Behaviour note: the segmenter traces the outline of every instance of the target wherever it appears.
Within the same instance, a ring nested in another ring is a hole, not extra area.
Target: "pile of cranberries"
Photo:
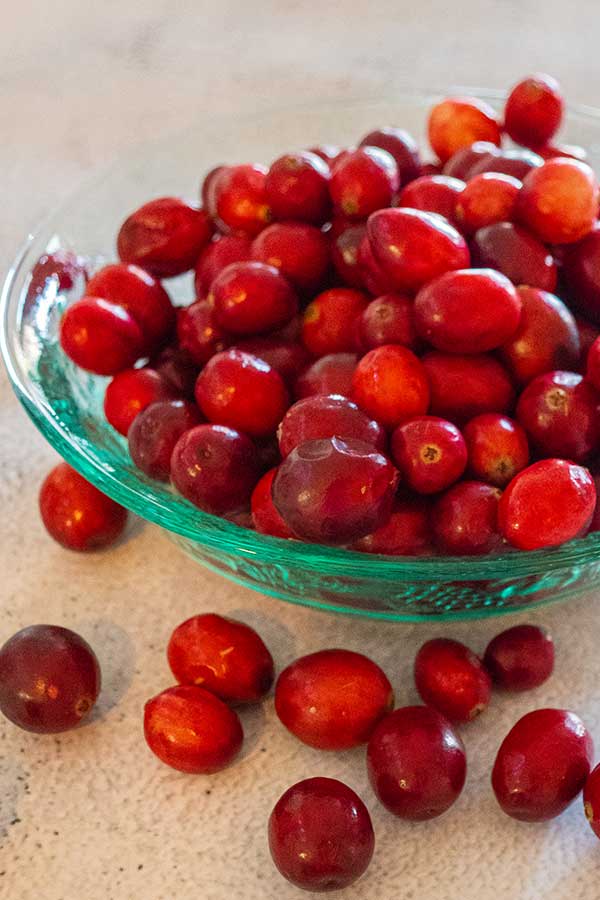
[[[564,111],[559,84],[547,75],[524,78],[509,94],[502,122],[487,104],[470,97],[449,97],[433,106],[427,126],[435,162],[424,162],[413,138],[401,128],[381,127],[350,148],[317,147],[281,156],[268,167],[259,164],[219,165],[201,184],[201,205],[170,197],[152,200],[129,215],[117,234],[118,261],[89,277],[83,297],[69,305],[61,321],[60,340],[65,353],[84,370],[111,377],[105,397],[106,420],[127,439],[133,463],[149,478],[169,482],[200,510],[252,524],[261,533],[385,554],[486,554],[510,547],[527,550],[557,546],[594,528],[595,478],[600,442],[600,236],[598,183],[583,149],[554,142]],[[193,271],[194,300],[175,309],[162,280]],[[56,264],[73,282],[72,258]]]

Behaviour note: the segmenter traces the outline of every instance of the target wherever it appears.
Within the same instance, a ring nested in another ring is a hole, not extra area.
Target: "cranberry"
[[[49,625],[35,625],[23,629],[11,637],[0,649],[0,711],[12,722],[26,731],[40,733],[59,733],[75,727],[89,714],[95,703],[101,688],[101,674],[98,661],[92,649],[82,637],[67,628]]]
[[[596,391],[600,391],[600,338],[596,338],[590,348],[587,356],[586,375],[587,380],[592,384]]]
[[[309,304],[304,313],[302,329],[302,340],[307,349],[316,356],[320,356],[336,353],[349,352],[355,349],[356,341],[356,323],[359,316],[367,306],[369,301],[367,296],[361,292],[348,288],[333,288],[320,294]]]
[[[577,367],[580,356],[580,343],[576,322],[566,305],[557,297],[550,293],[537,288],[519,287],[517,291],[522,303],[521,318],[517,329],[513,336],[501,349],[501,358],[516,381],[525,384],[537,376],[555,369],[573,369]]]
[[[143,351],[143,337],[141,329],[131,315],[121,307],[94,297],[84,297],[67,308],[60,323],[60,343],[64,352],[75,364],[88,371],[102,375],[113,375],[122,370],[131,367]]]
[[[513,691],[524,691],[540,686],[551,676],[554,668],[554,643],[549,633],[543,628],[528,623],[511,627],[499,634],[489,643],[484,656],[484,664],[498,687]]]
[[[271,331],[285,324],[295,316],[298,306],[297,298],[288,281],[275,267],[256,262],[241,262],[231,264],[221,271],[212,284],[209,299],[214,306],[216,322],[230,334],[243,335],[253,335]]]
[[[250,439],[236,430],[218,425],[199,425],[184,433],[176,444],[171,457],[171,478],[174,485],[183,496],[204,511],[218,515],[222,515],[238,511],[248,504],[252,491],[260,476],[258,451]]]
[[[361,346],[368,350],[386,344],[401,344],[415,350],[417,343],[417,339],[414,321],[413,303],[408,297],[398,294],[390,293],[381,296],[371,301],[362,313],[357,323],[358,339]]]
[[[463,430],[464,437],[468,451],[469,469],[474,477],[503,489],[518,472],[525,468],[529,462],[529,448],[526,433],[518,423],[506,416],[496,413],[484,413],[470,420]]]
[[[308,151],[298,153],[291,153],[281,157],[272,164],[267,175],[265,183],[266,197],[274,219],[281,220],[296,220],[319,225],[326,221],[330,212],[331,202],[329,192],[330,169],[328,165],[323,159]]]
[[[80,280],[86,280],[87,270],[85,259],[74,252],[66,249],[60,249],[50,253],[45,253],[40,257],[32,268],[28,290],[28,297],[46,293],[49,285],[54,284],[57,293],[71,291]]]
[[[397,345],[383,345],[368,352],[358,363],[352,381],[352,397],[364,411],[387,427],[393,428],[408,419],[426,413],[429,405],[430,392],[427,374],[420,360],[407,348]]]
[[[415,497],[396,499],[390,518],[375,531],[356,542],[351,549],[362,552],[393,555],[420,556],[431,553],[431,529],[429,523],[430,508],[427,499]]]
[[[492,786],[499,804],[506,814],[521,821],[538,822],[554,818],[564,811],[573,801],[582,789],[589,774],[593,756],[592,738],[580,718],[570,711],[558,709],[538,709],[523,716],[510,731],[502,743],[497,755],[492,774]]]
[[[367,291],[371,294],[376,297],[382,294],[393,292],[395,287],[392,279],[375,257],[368,237],[365,235],[358,248],[358,264],[363,284]]]
[[[163,400],[151,404],[136,416],[128,431],[128,442],[130,455],[135,465],[149,477],[156,480],[169,481],[171,454],[181,435],[199,423],[200,417],[197,409],[194,404],[181,400]]]
[[[536,148],[549,142],[561,125],[564,103],[558,82],[549,75],[539,74],[528,77],[517,84],[511,91],[506,102],[504,114],[504,129],[516,143]]]
[[[259,358],[277,371],[286,382],[292,382],[298,372],[302,370],[309,360],[309,354],[302,344],[289,342],[272,336],[266,337],[259,336],[236,342],[235,349]]]
[[[552,143],[544,146],[536,148],[541,158],[545,160],[560,157],[574,159],[583,162],[587,162],[588,158],[587,151],[582,147],[578,145],[559,143]]]
[[[502,543],[498,525],[498,504],[501,494],[500,490],[494,486],[477,481],[463,481],[454,485],[435,502],[432,512],[432,527],[435,540],[442,551],[454,555],[483,555],[498,550]]]
[[[600,335],[600,331],[597,326],[580,317],[575,317],[580,346],[579,367],[575,366],[563,366],[564,369],[577,369],[578,371],[585,370],[587,363],[587,358],[592,345]]]
[[[197,297],[202,299],[208,296],[212,283],[219,273],[227,266],[233,263],[246,261],[251,258],[252,246],[252,241],[247,237],[239,235],[224,235],[213,241],[205,247],[198,259],[195,270],[195,289]]]
[[[258,532],[276,537],[285,538],[293,537],[291,530],[284,521],[274,505],[272,495],[272,484],[277,471],[276,466],[264,474],[255,486],[251,499],[251,510],[253,526]]]
[[[352,287],[361,288],[365,287],[362,261],[359,258],[359,250],[366,234],[366,224],[355,224],[346,227],[337,234],[332,233],[331,257],[335,271],[345,284]]]
[[[114,543],[124,530],[127,518],[127,510],[102,493],[66,463],[62,462],[52,469],[42,484],[39,495],[39,508],[44,526],[53,539],[68,549],[79,551],[88,551],[104,548]]]
[[[444,175],[425,175],[414,180],[401,191],[398,200],[398,206],[406,208],[413,208],[442,215],[454,225],[457,225],[455,214],[457,204],[465,188],[465,183],[455,178]]]
[[[335,212],[352,219],[364,219],[374,211],[390,206],[393,198],[399,186],[399,178],[398,167],[393,156],[385,150],[375,147],[365,146],[349,151],[334,163],[331,174],[330,190]]]
[[[296,380],[294,390],[297,399],[320,394],[334,394],[346,396],[350,396],[352,389],[352,381],[357,363],[357,355],[349,353],[338,353],[324,356],[310,365]]]
[[[557,269],[552,255],[548,249],[529,232],[523,228],[510,222],[502,222],[477,230],[471,242],[472,264],[476,267],[487,267],[499,270],[516,285],[524,284],[551,292],[555,290],[557,282]]]
[[[466,775],[466,753],[461,739],[446,719],[435,710],[424,706],[409,706],[396,710],[380,722],[370,739],[367,751],[367,766],[370,782],[380,802],[393,814],[404,819],[420,821],[434,818],[446,812],[458,798],[464,786]]]
[[[371,132],[361,140],[360,146],[376,147],[386,151],[393,157],[397,165],[400,181],[400,185],[404,185],[420,175],[421,164],[418,145],[412,136],[405,130],[393,127],[385,127]]]
[[[150,365],[175,392],[189,399],[193,399],[195,383],[198,375],[198,368],[189,355],[182,347],[170,345],[162,349],[150,362]]]
[[[273,659],[261,638],[254,630],[244,623],[215,614],[207,613],[189,618],[177,627],[172,634],[167,649],[168,662],[174,676],[180,684],[193,684],[204,688],[227,702],[242,703],[260,700],[270,689],[274,678]]]
[[[564,261],[564,274],[574,301],[583,314],[596,324],[600,324],[600,223],[598,223],[586,238],[570,247]]]
[[[392,436],[391,448],[393,457],[403,478],[412,489],[423,494],[434,493],[445,489],[463,474],[467,463],[467,451],[465,442],[458,428],[446,420],[431,416],[419,416],[405,422],[396,428]]]
[[[277,869],[291,883],[306,890],[322,892],[342,889],[354,883],[366,870],[372,858],[375,838],[368,810],[356,793],[340,781],[322,777],[315,777],[296,783],[281,796],[271,813],[268,829],[270,851]]]
[[[139,413],[152,403],[165,400],[172,400],[175,396],[175,392],[171,386],[163,380],[159,373],[150,368],[124,370],[117,374],[107,386],[104,399],[104,413],[109,423],[121,434],[126,436],[132,423]]]
[[[431,414],[443,417],[460,424],[484,412],[506,412],[512,404],[514,397],[514,390],[507,372],[499,362],[491,356],[483,354],[472,356],[449,354],[433,351],[423,357],[422,364],[426,372],[431,392]]]
[[[591,773],[586,780],[583,791],[584,811],[589,824],[596,836],[600,837],[600,764]]]
[[[391,512],[398,475],[391,463],[371,445],[359,440],[334,437],[307,441],[294,449],[281,464],[273,483],[273,496],[274,504],[284,520],[296,535],[309,541],[334,544],[345,544],[372,532],[387,520]]]
[[[220,165],[213,168],[207,173],[202,182],[200,190],[200,197],[202,205],[208,212],[211,217],[214,217],[216,213],[215,200],[215,190],[218,179],[226,167],[222,165]]]
[[[500,144],[501,132],[493,110],[488,104],[471,97],[450,97],[433,106],[429,114],[428,133],[430,145],[443,164],[460,149],[471,145],[477,141],[487,141],[496,145]]]
[[[599,206],[598,184],[592,169],[586,164],[575,160],[557,158],[546,161],[540,168],[532,170],[525,178],[517,202],[516,213],[520,221],[542,241],[558,244],[578,242],[591,231],[598,216]]]
[[[472,177],[472,169],[481,161],[498,156],[502,153],[496,145],[487,141],[477,141],[469,145],[462,147],[453,154],[445,163],[442,170],[444,175],[466,181]]]
[[[471,179],[486,172],[505,175],[513,177],[520,181],[533,169],[543,165],[544,160],[539,154],[524,148],[497,151],[495,154],[490,153],[485,157],[478,160],[473,166],[470,172]]]
[[[198,366],[204,365],[212,356],[226,348],[230,341],[225,331],[216,320],[215,309],[207,300],[198,300],[188,307],[180,308],[177,313],[177,336],[180,346],[188,355],[191,361]]]
[[[490,172],[486,172],[473,178],[457,198],[455,214],[457,226],[466,233],[474,233],[479,229],[500,222],[508,221],[512,218],[519,192],[522,186],[521,182],[511,176]]]
[[[480,714],[488,705],[491,692],[491,679],[482,662],[467,646],[455,640],[440,638],[427,641],[420,649],[415,659],[414,672],[416,687],[421,697],[426,704],[433,707],[450,720],[456,722],[468,722]]]
[[[301,741],[315,748],[327,750],[346,750],[366,742],[380,719],[393,707],[394,695],[389,681],[380,667],[362,654],[341,649],[319,651],[297,659],[280,674],[275,687],[275,710],[283,725]]]
[[[308,440],[337,436],[341,438],[355,438],[364,442],[381,451],[385,451],[387,440],[386,434],[383,428],[359,409],[352,401],[341,395],[315,395],[298,401],[289,408],[278,429],[279,446],[283,459],[298,446]]]
[[[442,171],[442,164],[438,162],[430,162],[426,163],[423,163],[420,170],[420,177],[429,176],[440,175],[444,174]]]
[[[238,716],[221,700],[209,691],[194,685],[179,685],[161,692],[146,703],[144,710],[144,733],[147,744],[155,755],[165,764],[179,771],[194,774],[210,774],[225,768],[239,753],[243,740],[243,730]]]
[[[271,215],[266,188],[267,169],[261,165],[250,164],[225,167],[215,181],[214,194],[216,215],[222,226],[230,231],[253,237],[261,231],[271,221]]]
[[[297,290],[307,294],[313,292],[321,286],[328,272],[330,261],[329,238],[316,227],[305,223],[285,222],[270,225],[254,239],[251,252],[252,259],[276,267]]]
[[[307,152],[316,155],[328,164],[332,164],[342,152],[340,148],[337,146],[329,144],[322,144],[309,148]]]
[[[470,260],[468,249],[463,237],[450,224],[435,214],[409,209],[389,209],[376,212],[368,220],[367,230],[374,256],[394,283],[395,289],[402,291],[416,291],[423,285],[448,271],[468,267]]]

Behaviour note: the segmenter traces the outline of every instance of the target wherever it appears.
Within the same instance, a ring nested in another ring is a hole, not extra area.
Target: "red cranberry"
[[[203,299],[208,296],[212,283],[219,273],[227,266],[233,263],[246,261],[251,258],[252,246],[252,241],[247,237],[239,235],[223,235],[218,240],[214,240],[204,248],[198,259],[195,270],[195,289],[197,297]]]
[[[279,220],[296,220],[320,225],[328,218],[331,206],[329,191],[330,170],[328,164],[323,159],[308,151],[298,153],[291,153],[281,157],[272,164],[266,177],[265,186],[267,201],[271,209],[273,218]]]
[[[600,838],[600,765],[598,765],[591,773],[586,780],[583,791],[584,811],[591,828],[596,835]]]
[[[523,228],[510,222],[502,222],[477,230],[471,242],[472,265],[476,267],[488,267],[500,271],[516,285],[527,285],[551,292],[555,290],[557,282],[557,269],[552,255],[548,249],[529,232]]]
[[[500,155],[500,150],[496,145],[487,141],[477,141],[469,145],[462,147],[453,154],[445,163],[442,170],[444,175],[466,181],[472,177],[472,170],[479,162]]]
[[[55,284],[57,294],[72,290],[79,281],[84,282],[87,274],[86,260],[74,252],[66,249],[60,249],[50,253],[45,253],[40,257],[32,268],[28,290],[28,297],[46,293],[49,285]]]
[[[390,206],[393,198],[399,186],[399,178],[398,167],[392,155],[386,151],[376,147],[365,146],[348,152],[334,163],[331,174],[330,191],[335,211],[340,214],[353,219],[364,219],[374,211]]]
[[[357,288],[365,287],[362,262],[359,258],[359,250],[366,234],[366,224],[355,224],[345,228],[338,234],[332,234],[331,257],[336,273],[346,285]]]
[[[538,709],[523,716],[506,736],[498,752],[492,774],[492,786],[499,804],[506,814],[521,821],[536,822],[552,819],[564,811],[573,801],[582,789],[589,774],[593,756],[592,738],[580,718],[570,711],[555,709]]]
[[[575,317],[580,346],[579,367],[575,366],[563,366],[564,369],[577,369],[577,371],[585,370],[587,363],[588,355],[592,345],[600,335],[600,331],[597,326],[580,317]]]
[[[250,164],[225,167],[216,180],[214,191],[216,216],[222,225],[230,231],[253,237],[261,231],[272,219],[266,189],[267,168],[263,166]]]
[[[239,335],[253,335],[271,331],[285,324],[295,316],[298,306],[297,298],[288,281],[275,267],[256,262],[240,262],[231,264],[221,271],[212,284],[209,300],[214,305],[216,322],[229,333]]]
[[[431,530],[429,522],[430,509],[428,501],[423,498],[409,497],[396,499],[390,518],[374,532],[354,543],[352,549],[362,552],[393,555],[419,556],[431,553]]]
[[[283,725],[301,741],[315,748],[327,750],[346,750],[366,742],[380,719],[393,707],[394,695],[389,681],[380,667],[362,654],[343,649],[333,649],[321,651],[299,658],[280,674],[275,687],[275,710]]]
[[[597,391],[600,391],[600,338],[596,338],[590,348],[587,356],[586,375],[587,379]]]
[[[304,312],[302,330],[302,340],[307,349],[316,356],[321,356],[334,353],[350,352],[356,348],[356,323],[360,315],[368,305],[368,297],[361,292],[348,288],[333,288],[318,295],[308,306]]]
[[[168,345],[150,360],[150,365],[173,390],[177,394],[181,395],[189,399],[193,399],[195,383],[198,375],[198,367],[184,349],[178,346]]]
[[[342,889],[354,883],[366,870],[372,858],[375,840],[369,812],[357,794],[341,782],[330,778],[316,777],[299,782],[287,790],[278,801],[271,814],[268,828],[270,852],[277,869],[291,883],[306,890],[322,892]]]
[[[587,317],[595,324],[600,324],[600,222],[593,229],[588,236],[571,247],[564,260],[564,275],[574,302],[583,313]]]
[[[328,237],[316,227],[305,223],[285,222],[270,225],[254,239],[251,252],[252,259],[276,267],[297,290],[306,293],[312,293],[321,286],[328,272],[330,261],[330,251]]]
[[[417,343],[417,339],[414,321],[413,303],[408,297],[398,294],[390,293],[381,296],[371,301],[362,313],[357,324],[359,344],[367,350],[387,344],[400,344],[415,350]]]
[[[539,154],[525,148],[517,148],[498,151],[478,160],[473,166],[470,172],[471,179],[486,172],[506,175],[517,179],[522,182],[525,176],[533,169],[542,166],[544,161]]]
[[[540,686],[551,676],[554,668],[554,643],[549,633],[543,628],[534,625],[524,624],[511,627],[499,634],[488,644],[484,657],[485,667],[499,687],[512,691],[524,691]]]
[[[308,541],[335,544],[345,544],[372,532],[387,520],[391,512],[398,475],[391,463],[371,445],[359,440],[334,437],[307,441],[294,449],[281,464],[273,483],[273,496],[274,504],[284,520],[296,535]]]
[[[388,209],[376,212],[368,220],[367,230],[374,256],[394,283],[395,289],[402,291],[416,291],[425,284],[448,271],[468,267],[470,262],[469,252],[463,237],[450,224],[435,214],[409,209]]]
[[[493,144],[500,145],[501,133],[494,111],[488,104],[471,97],[453,97],[445,99],[434,106],[430,111],[428,125],[428,134],[430,145],[443,164],[460,149],[471,145],[477,141],[488,141]]]
[[[391,448],[393,457],[403,478],[412,489],[423,494],[434,493],[445,489],[459,478],[464,472],[467,462],[467,451],[465,442],[459,430],[452,423],[440,418],[431,416],[419,416],[405,422],[396,428],[392,436]]]
[[[359,362],[354,373],[352,385],[352,397],[364,411],[387,427],[393,428],[412,417],[425,414],[429,406],[430,392],[427,374],[420,360],[407,348],[397,345],[384,345],[368,352]]]
[[[215,190],[218,179],[226,167],[222,165],[220,165],[213,168],[207,173],[202,182],[200,190],[200,197],[202,205],[208,212],[211,217],[214,217],[216,213],[215,200]]]
[[[432,529],[438,546],[446,553],[453,555],[484,555],[499,549],[502,542],[498,526],[498,502],[502,493],[498,488],[476,481],[463,481],[453,486],[435,502],[432,513]]]
[[[358,249],[358,264],[361,276],[364,286],[369,293],[376,297],[383,294],[393,292],[395,287],[393,280],[387,273],[375,257],[368,237],[365,235]]]
[[[474,477],[503,489],[518,472],[525,468],[529,462],[529,448],[526,433],[518,423],[506,416],[496,413],[484,413],[470,420],[463,430],[464,437],[468,451],[469,469]]]
[[[413,208],[442,215],[454,225],[458,227],[455,215],[457,204],[466,186],[463,181],[444,175],[425,175],[414,180],[401,191],[398,200],[398,206],[406,208]]]
[[[338,146],[327,144],[322,144],[309,148],[307,152],[315,155],[322,159],[326,163],[331,164],[335,161],[342,151]]]
[[[185,498],[204,511],[218,515],[222,515],[238,511],[248,504],[252,491],[260,476],[259,462],[257,449],[248,437],[233,429],[217,425],[199,425],[184,433],[176,444],[171,457],[171,478],[174,485]]]
[[[274,505],[272,495],[272,484],[277,471],[276,467],[266,472],[258,482],[252,494],[251,501],[251,510],[253,526],[260,533],[282,538],[289,538],[293,537],[291,530],[284,521]]]
[[[510,176],[491,172],[486,172],[473,178],[457,198],[455,214],[457,227],[470,234],[481,228],[500,222],[508,221],[512,218],[519,192],[522,186],[520,181]]]
[[[559,143],[553,143],[540,147],[536,148],[542,159],[546,160],[558,157],[574,159],[583,162],[587,162],[588,158],[587,151],[582,147],[578,145]]]
[[[214,355],[227,347],[230,340],[223,328],[217,322],[214,308],[207,300],[199,300],[189,306],[177,310],[177,337],[179,345],[197,366],[202,366]]]
[[[175,393],[171,386],[161,378],[158,372],[149,368],[125,370],[117,374],[107,386],[104,399],[104,413],[109,423],[121,434],[126,436],[132,423],[139,413],[152,403],[159,401],[174,399]]]
[[[274,667],[271,655],[259,635],[247,625],[241,622],[215,614],[207,613],[188,618],[173,631],[167,649],[168,662],[174,676],[180,684],[193,684],[204,688],[227,702],[240,703],[258,701],[269,691],[274,679]]]
[[[504,114],[504,129],[516,143],[536,148],[549,142],[559,128],[562,120],[564,102],[558,82],[549,75],[539,74],[528,77],[517,84],[511,91],[506,102]]]
[[[444,174],[442,171],[442,164],[438,162],[429,162],[422,164],[420,172],[420,177],[429,176],[438,176]]]
[[[243,730],[237,714],[227,707],[225,703],[209,691],[194,685],[178,685],[162,692],[147,702],[144,709],[144,731],[146,742],[154,754],[165,764],[180,771],[193,774],[210,774],[225,768],[238,754],[243,742]]]
[[[98,661],[92,649],[84,639],[70,629],[49,625],[35,625],[23,629],[11,637],[0,649],[0,711],[12,722],[26,731],[40,733],[59,733],[75,727],[89,714],[95,703],[101,688],[101,674]]]
[[[514,390],[507,372],[497,360],[488,355],[464,356],[433,351],[425,355],[422,361],[430,386],[431,396],[430,413],[460,424],[484,412],[506,412],[512,404],[514,397]]]
[[[404,185],[418,177],[421,171],[421,163],[418,145],[412,136],[405,130],[393,127],[386,127],[370,132],[361,140],[360,146],[376,147],[386,151],[395,159],[398,169],[400,185]]]
[[[67,308],[60,323],[60,341],[62,349],[75,364],[88,371],[102,375],[113,375],[122,370],[131,367],[143,351],[143,336],[140,328],[134,319],[124,308],[94,297],[84,297]]]
[[[169,481],[171,454],[181,435],[198,424],[200,418],[197,408],[191,403],[181,400],[166,400],[151,404],[135,418],[128,431],[129,452],[135,465],[149,477],[156,480]]]
[[[265,437],[275,431],[289,405],[289,396],[283,380],[278,372],[261,359],[238,350],[230,350],[214,355],[201,372],[196,383],[195,396],[199,407],[209,421],[240,430],[254,437]]]
[[[378,725],[369,742],[367,753],[367,766],[370,782],[380,802],[393,814],[404,819],[420,821],[434,818],[446,812],[458,798],[464,786],[466,775],[466,755],[463,743],[448,721],[435,710],[424,706],[410,706],[395,710]]]
[[[525,177],[517,202],[516,213],[520,221],[541,240],[552,244],[574,243],[585,237],[592,229],[598,216],[599,206],[598,182],[592,170],[587,164],[564,158],[556,158],[545,162],[543,166],[533,170]]]
[[[339,395],[316,395],[298,401],[290,407],[279,425],[278,436],[281,454],[284,459],[296,447],[308,440],[337,436],[341,438],[355,438],[371,445],[381,451],[385,451],[387,440],[386,434],[382,426],[362,412],[351,400]]]
[[[277,371],[286,382],[293,382],[298,372],[304,368],[309,360],[309,354],[302,344],[289,342],[272,336],[266,337],[259,336],[235,342],[235,349],[259,358]]]
[[[468,722],[480,714],[488,705],[491,692],[491,679],[479,658],[466,645],[454,640],[439,638],[426,642],[420,649],[415,659],[414,672],[416,687],[423,701],[436,709],[449,720],[457,722]]]
[[[357,355],[349,353],[338,353],[336,354],[329,354],[312,363],[296,380],[294,390],[297,399],[320,394],[328,395],[333,394],[350,396],[352,389],[352,381],[357,363]]]
[[[513,336],[501,349],[501,358],[516,381],[524,385],[537,376],[555,369],[576,369],[580,356],[580,344],[576,322],[566,305],[557,297],[550,293],[537,288],[519,287],[517,291],[522,303],[521,318],[517,329]]]

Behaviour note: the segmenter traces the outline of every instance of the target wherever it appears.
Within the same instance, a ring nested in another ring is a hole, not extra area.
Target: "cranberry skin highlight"
[[[428,641],[420,649],[415,659],[414,672],[416,687],[421,697],[426,704],[433,707],[452,722],[469,722],[479,715],[489,704],[491,689],[491,679],[481,660],[466,645],[454,640],[440,638]]]
[[[544,162],[543,166],[532,170],[525,178],[516,204],[516,214],[520,221],[542,241],[552,244],[568,244],[577,242],[590,233],[598,217],[599,205],[599,189],[595,174],[588,164],[566,158],[555,158]]]
[[[386,151],[376,147],[363,147],[354,150],[350,150],[337,159],[332,168],[330,186],[330,192],[335,212],[350,219],[364,219],[376,210],[389,207],[400,183],[397,165],[393,156]]]
[[[60,325],[60,344],[66,355],[78,366],[95,374],[104,375],[113,375],[132,366],[143,352],[143,335],[139,326],[131,315],[122,307],[98,298],[86,296],[68,307],[63,315]]]
[[[315,356],[322,356],[334,353],[350,352],[356,350],[356,326],[359,317],[369,304],[369,298],[365,293],[349,288],[332,288],[318,295],[305,309],[302,321],[302,342],[309,352]]]
[[[187,431],[199,423],[200,416],[195,405],[183,400],[161,401],[151,404],[137,416],[128,431],[128,444],[130,454],[135,465],[150,478],[162,481],[169,481],[171,455],[178,440]]]
[[[295,220],[319,225],[326,221],[330,213],[331,203],[329,192],[330,172],[329,165],[320,157],[309,151],[284,155],[276,160],[271,166],[265,180],[265,188],[266,196],[273,218],[277,220]]]
[[[137,415],[154,402],[176,399],[176,391],[154,370],[150,368],[124,370],[114,376],[106,389],[104,400],[104,413],[109,423],[121,434],[126,436],[130,427]]]
[[[486,413],[472,419],[462,430],[468,451],[469,467],[470,471],[476,478],[501,488],[505,487],[516,474],[529,464],[529,447],[526,433],[518,423],[506,416],[495,413]]]
[[[364,413],[348,398],[338,395],[321,396],[317,395],[298,401],[289,408],[278,428],[278,437],[281,454],[284,459],[296,447],[308,440],[334,437],[358,439],[385,453],[388,438],[383,428]]]
[[[326,278],[329,270],[331,258],[329,237],[319,229],[309,224],[295,222],[274,223],[263,231],[252,241],[251,256],[253,260],[275,267],[300,293],[309,295],[319,289]]]
[[[212,283],[209,300],[214,309],[216,322],[227,332],[236,335],[254,335],[272,331],[284,325],[294,317],[298,310],[297,298],[291,286],[277,268],[257,262],[240,262],[231,264],[221,271]]]
[[[484,665],[497,686],[509,691],[526,691],[539,686],[547,681],[554,669],[554,643],[550,634],[546,629],[533,625],[526,624],[514,626],[502,632],[492,639],[485,650]]]
[[[260,164],[249,165],[225,166],[214,182],[214,212],[222,230],[253,238],[271,222],[272,214],[268,201],[266,186],[267,169]]]
[[[471,145],[477,141],[487,141],[495,145],[500,145],[501,133],[494,111],[488,104],[471,97],[449,97],[434,105],[429,113],[428,134],[430,145],[443,164],[460,149]]]

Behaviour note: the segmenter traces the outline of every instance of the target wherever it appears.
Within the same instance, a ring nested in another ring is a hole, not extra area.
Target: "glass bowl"
[[[272,159],[287,150],[322,143],[351,144],[374,127],[393,123],[408,129],[423,141],[427,107],[439,97],[427,92],[339,104],[315,105],[205,123],[194,130],[137,150],[77,193],[27,239],[5,280],[1,301],[1,349],[14,390],[32,420],[59,454],[104,492],[145,519],[161,526],[176,544],[197,561],[239,583],[289,601],[329,610],[404,621],[476,618],[506,613],[577,595],[596,582],[600,571],[600,533],[553,550],[504,554],[480,558],[409,558],[376,556],[264,536],[196,509],[164,485],[151,482],[131,464],[125,441],[105,421],[101,407],[106,380],[78,370],[61,352],[57,339],[61,310],[74,296],[59,294],[51,281],[42,295],[29,291],[32,268],[43,253],[69,247],[90,258],[96,266],[115,257],[114,240],[117,227],[127,213],[151,197],[173,193],[195,195],[201,175],[218,163]],[[600,164],[600,111],[575,107],[566,114],[565,140],[588,147],[593,165]],[[192,299],[191,275],[167,283],[176,303]],[[495,92],[469,90],[499,107],[503,96]]]

